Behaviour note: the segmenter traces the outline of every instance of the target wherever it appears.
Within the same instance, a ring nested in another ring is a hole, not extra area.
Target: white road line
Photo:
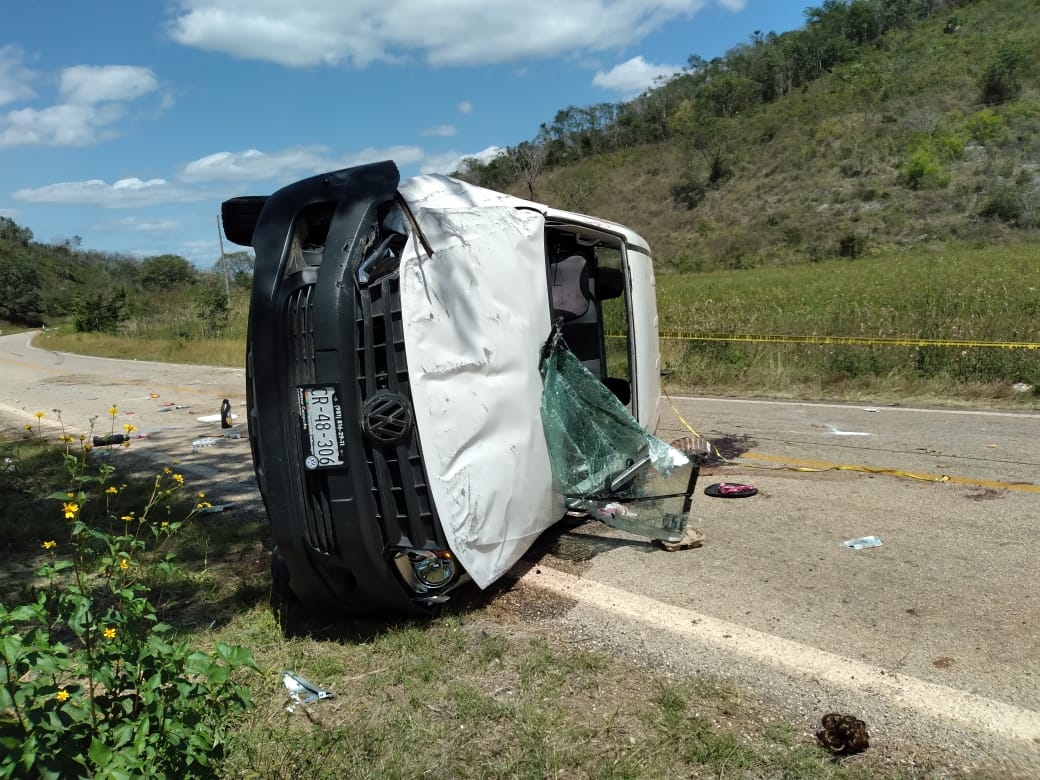
[[[546,589],[589,606],[611,612],[628,619],[692,638],[725,652],[745,657],[756,662],[843,688],[854,687],[858,693],[882,697],[904,708],[1013,739],[1031,742],[1040,741],[1040,713],[946,686],[928,682],[725,621],[572,575],[541,565],[526,572],[519,581],[526,585]]]
[[[894,406],[874,407],[866,407],[853,403],[830,403],[764,400],[758,399],[739,399],[716,397],[692,396],[662,396],[662,402],[667,402],[669,398],[673,401],[729,403],[840,409],[848,411],[861,411],[873,413],[888,412],[902,412],[975,416],[1009,417],[1033,419],[1040,419],[1040,414],[1026,412],[950,409]]]

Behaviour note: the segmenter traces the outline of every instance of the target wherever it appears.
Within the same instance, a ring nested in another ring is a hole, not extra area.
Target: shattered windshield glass
[[[545,346],[542,363],[543,383],[541,415],[555,486],[565,496],[569,507],[583,509],[607,525],[654,539],[675,541],[684,535],[697,468],[684,455],[642,428],[618,398],[571,353],[557,328]]]

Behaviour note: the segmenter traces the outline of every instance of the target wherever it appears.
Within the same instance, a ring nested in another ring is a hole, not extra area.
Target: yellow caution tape
[[[926,339],[903,337],[873,337],[808,336],[770,335],[700,334],[676,331],[659,333],[659,339],[665,340],[761,343],[816,344],[825,345],[937,347],[964,348],[988,348],[1040,350],[1040,343],[988,341]],[[608,338],[626,338],[623,332],[610,332],[605,334]]]
[[[784,464],[776,467],[759,466],[744,462],[739,465],[748,468],[814,473],[830,471],[848,471],[890,476],[907,479],[937,483],[952,483],[984,488],[1001,489],[1023,492],[1040,493],[1040,485],[987,480],[952,476],[944,474],[924,474],[895,469],[874,467],[854,464],[842,464],[789,458],[785,456],[776,456],[759,453],[748,452],[739,456],[743,461],[756,460]],[[662,387],[662,392],[668,400],[676,417],[692,435],[701,438],[700,434],[686,421],[667,392]],[[737,466],[737,462],[724,457],[714,444],[709,442],[716,457],[725,464]]]
[[[1040,485],[1028,483],[1020,483],[952,476],[944,474],[922,474],[893,469],[879,468],[849,464],[837,464],[817,461],[794,459],[783,456],[776,456],[758,453],[749,452],[741,455],[741,459],[750,459],[787,464],[786,470],[806,472],[851,471],[900,477],[930,482],[960,484],[976,487],[1035,493],[1040,493]]]

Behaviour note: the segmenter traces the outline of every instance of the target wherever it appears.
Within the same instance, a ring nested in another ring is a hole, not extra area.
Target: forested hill
[[[1040,240],[1040,1],[1031,0],[826,0],[821,6],[806,8],[804,28],[778,35],[751,30],[748,41],[711,62],[691,54],[688,67],[680,76],[625,103],[566,108],[541,126],[536,136],[486,165],[471,161],[464,177],[564,208],[608,217],[632,226],[650,241],[659,267],[690,270],[784,264],[965,241]]]

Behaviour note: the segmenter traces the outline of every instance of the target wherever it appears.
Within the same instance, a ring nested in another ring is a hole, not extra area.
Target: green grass
[[[722,334],[732,336],[784,336],[929,339],[1040,344],[1040,245],[1021,244],[980,248],[957,246],[931,251],[785,267],[658,276],[660,333]],[[662,340],[662,363],[672,389],[727,394],[897,400],[920,398],[1036,404],[1036,393],[1016,393],[1011,386],[1017,382],[1040,387],[1040,350],[973,347],[795,344],[667,339]]]
[[[655,683],[655,672],[494,621],[491,607],[435,620],[428,624],[390,627],[367,641],[281,639],[271,618],[261,609],[239,616],[222,634],[222,639],[252,646],[259,662],[273,671],[253,696],[260,706],[239,725],[225,770],[232,777],[287,777],[313,773],[323,777],[370,778],[452,777],[467,778],[516,777],[627,778],[783,776],[805,778],[895,777],[898,773],[877,764],[837,765],[807,734],[788,723],[763,723],[754,707],[698,679]],[[286,714],[287,698],[276,671],[292,668],[338,696]]]

